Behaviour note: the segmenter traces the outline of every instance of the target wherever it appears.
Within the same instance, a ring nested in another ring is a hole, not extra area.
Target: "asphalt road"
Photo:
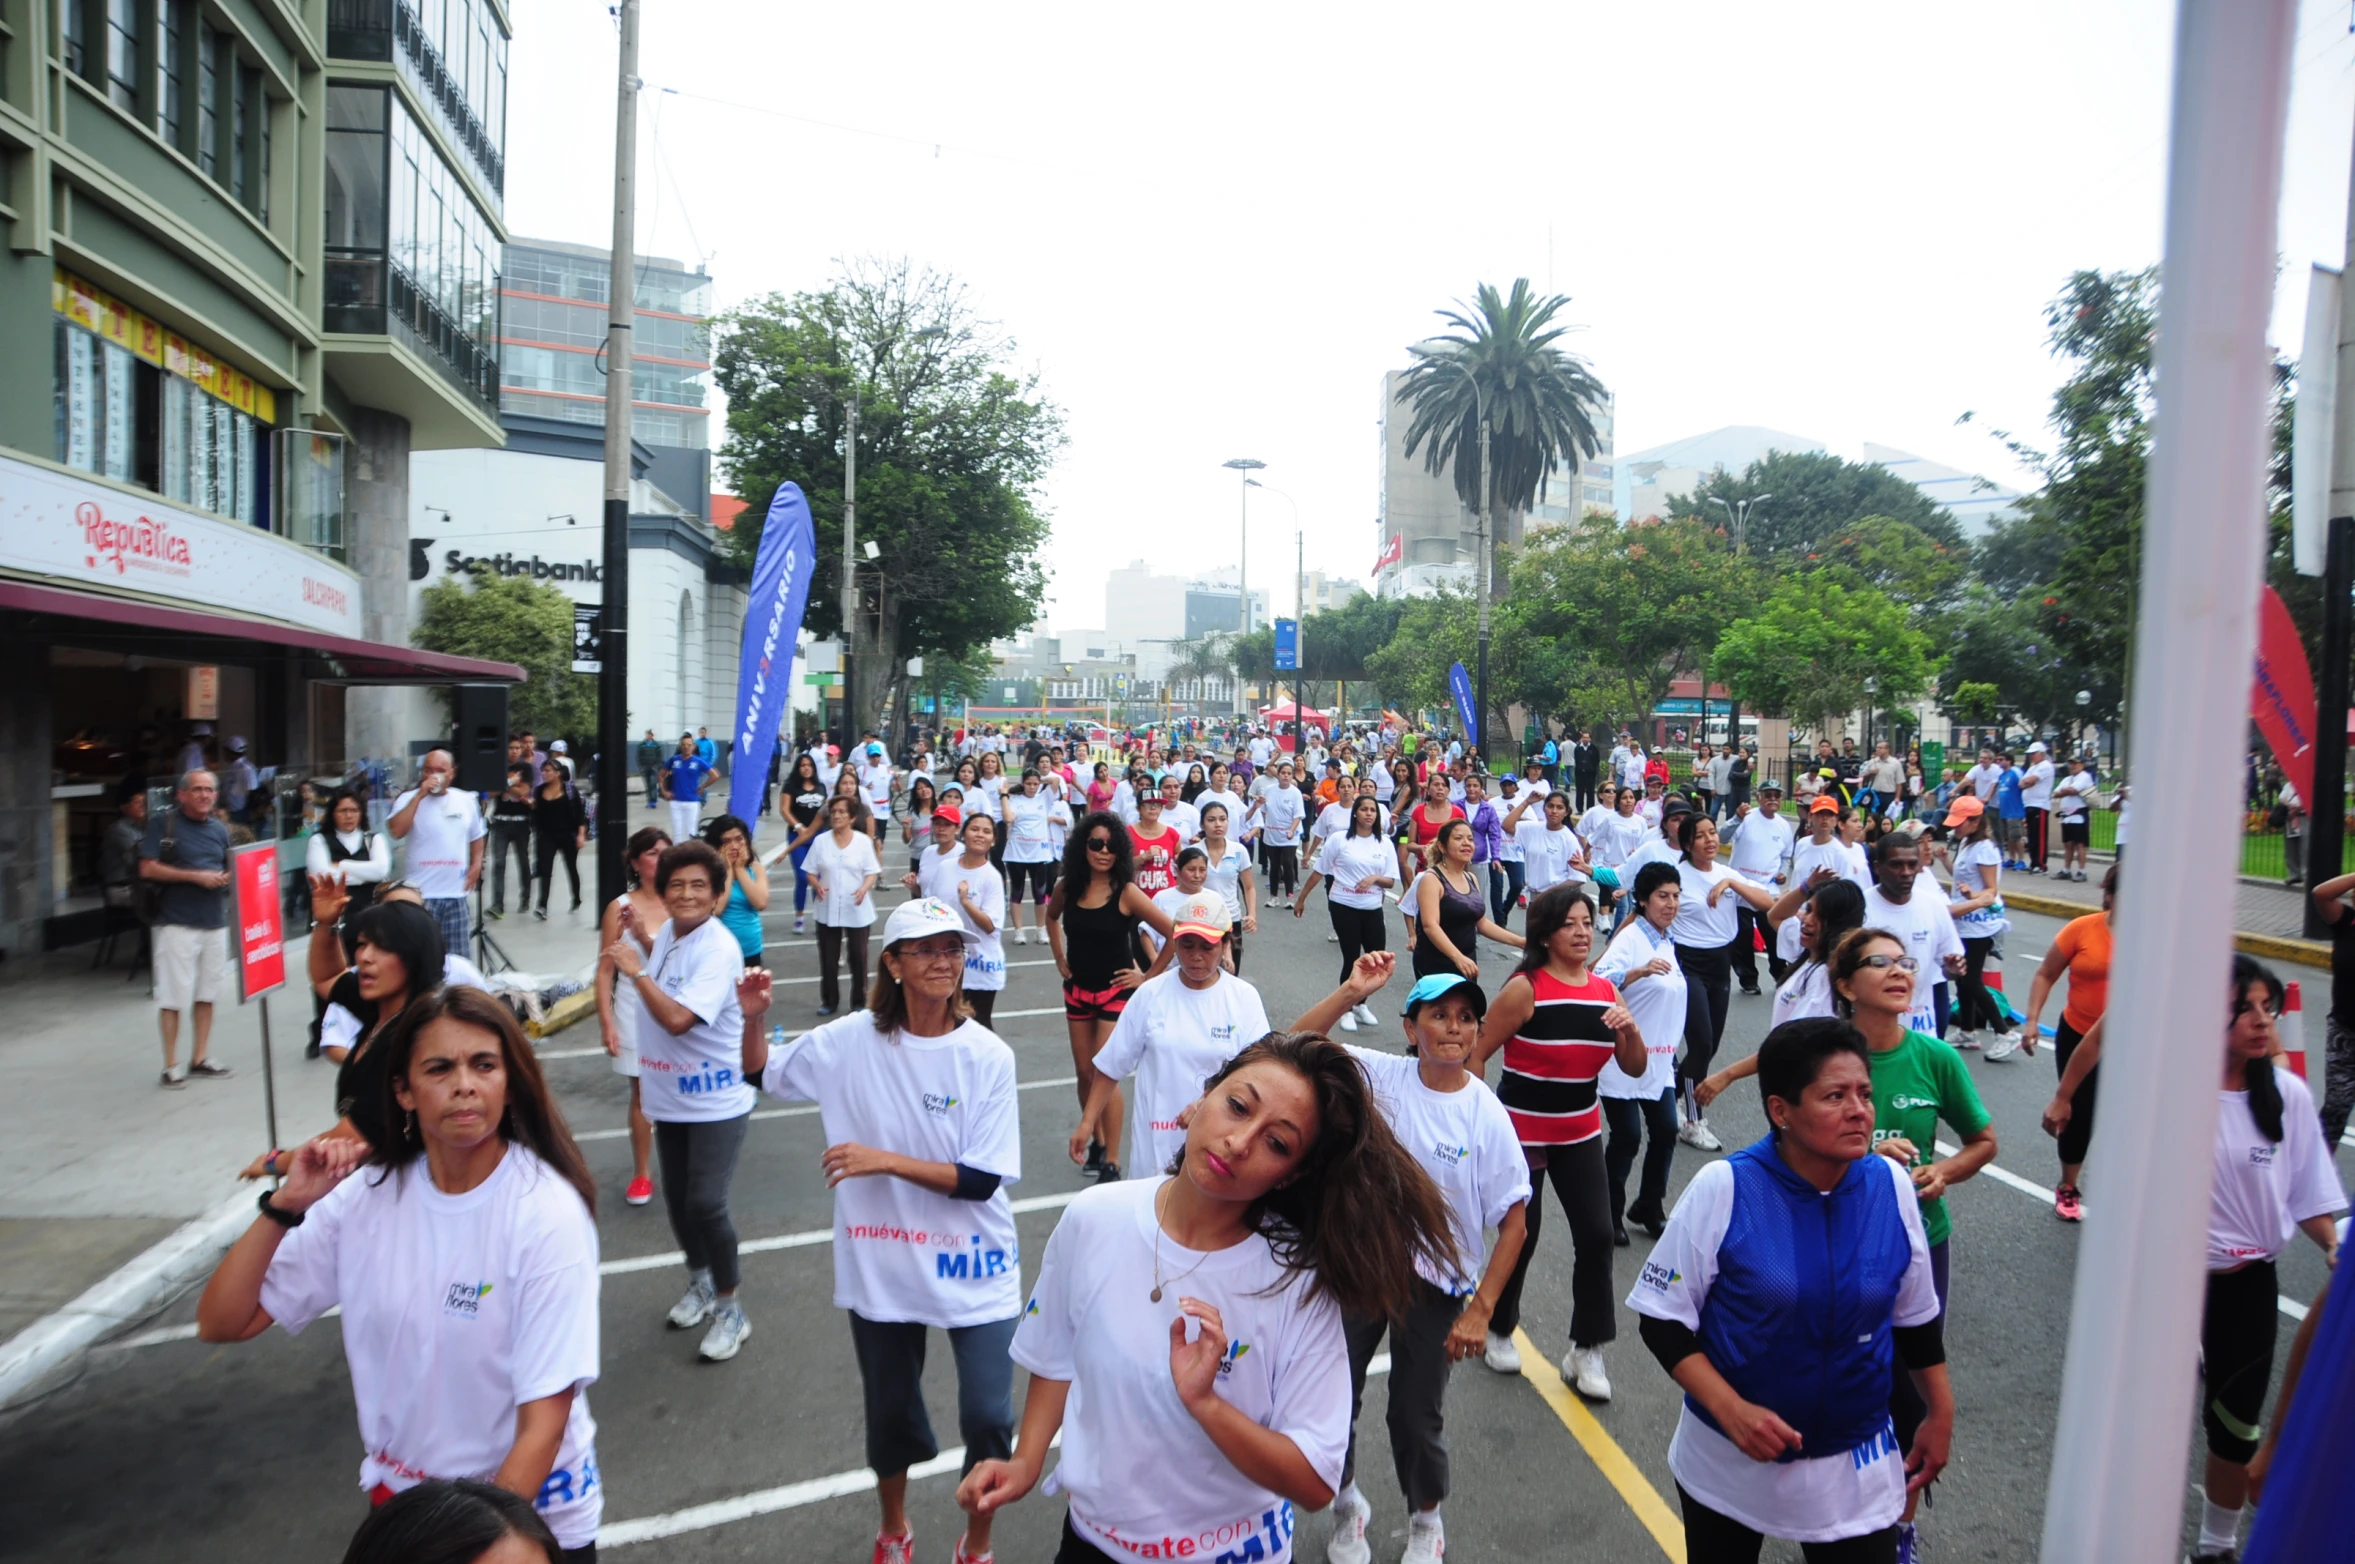
[[[603,1553],[622,1560],[866,1560],[876,1525],[862,1453],[858,1379],[844,1317],[831,1307],[829,1211],[816,1115],[764,1101],[734,1187],[753,1337],[733,1364],[699,1364],[694,1333],[668,1332],[662,1318],[684,1283],[660,1204],[628,1208],[623,1086],[584,1027],[547,1041],[547,1067],[600,1180],[605,1364],[591,1396],[607,1493]],[[191,1294],[134,1340],[93,1355],[80,1378],[0,1425],[0,1556],[126,1560],[335,1560],[364,1510],[354,1479],[360,1453],[336,1322],[224,1349],[190,1340]],[[1933,1559],[2032,1559],[2043,1509],[2078,1231],[2055,1221],[2046,1197],[1985,1174],[1955,1190],[1950,1352],[1960,1411],[1953,1462],[1924,1521]],[[1641,1518],[1675,1502],[1665,1457],[1678,1399],[1623,1311],[1609,1359],[1615,1400],[1565,1418],[1533,1382],[1466,1365],[1455,1374],[1448,1408],[1456,1487],[1447,1509],[1451,1558],[1670,1558]],[[1034,1268],[1062,1201],[1084,1186],[1062,1148],[1075,1111],[1059,996],[1046,950],[1010,944],[1010,984],[997,1013],[1022,1078],[1025,1178],[1014,1190],[1027,1266]],[[1244,964],[1280,1025],[1322,995],[1339,973],[1320,905],[1303,923],[1269,908]],[[2049,1049],[2034,1060],[1970,1065],[2002,1138],[1998,1169],[2033,1186],[2049,1186],[2057,1168],[2036,1117],[2053,1084]],[[1527,1293],[1525,1333],[1558,1360],[1569,1317],[1568,1234],[1553,1212]],[[1404,1508],[1389,1473],[1378,1377],[1359,1423],[1380,1559],[1403,1546]],[[815,1019],[814,943],[790,937],[790,914],[770,920],[782,1020]],[[917,1478],[911,1494],[920,1558],[945,1561],[958,1530],[953,1471]],[[1051,1558],[1062,1504],[1035,1494],[1000,1522],[997,1549],[1008,1562]],[[927,1397],[945,1446],[955,1444],[953,1365],[941,1340],[927,1374]],[[2058,924],[2023,914],[2008,943],[2017,994]],[[1762,1132],[1755,1092],[1737,1087],[1712,1116],[1729,1147]],[[1748,1053],[1764,1033],[1768,1000],[1737,998],[1724,1057]],[[2282,1266],[2287,1297],[2310,1299],[2323,1271],[2302,1242]],[[1302,1521],[1300,1556],[1320,1560],[1329,1523],[1320,1515]],[[1623,1297],[1646,1253],[1641,1234],[1615,1261]],[[1672,1185],[1678,1190],[1705,1158],[1680,1147]],[[1486,953],[1491,988],[1510,970],[1504,952]],[[2089,1205],[2101,1202],[2098,1162],[2087,1177]],[[1390,1016],[1406,987],[1398,977],[1382,1008]],[[1796,1549],[1769,1543],[1768,1559],[1797,1559]]]

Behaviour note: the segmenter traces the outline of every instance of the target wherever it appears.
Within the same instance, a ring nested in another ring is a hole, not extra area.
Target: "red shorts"
[[[1125,1008],[1134,990],[1116,986],[1100,990],[1084,989],[1067,979],[1063,985],[1067,1021],[1116,1020]]]

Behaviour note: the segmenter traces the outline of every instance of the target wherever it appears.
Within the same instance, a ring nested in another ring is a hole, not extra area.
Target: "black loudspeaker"
[[[496,794],[507,787],[505,771],[509,690],[504,684],[464,684],[454,686],[455,732],[452,750],[456,766],[454,786],[464,791]]]

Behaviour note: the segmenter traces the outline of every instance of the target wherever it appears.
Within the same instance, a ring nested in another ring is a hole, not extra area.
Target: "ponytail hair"
[[[1313,1032],[1270,1032],[1231,1058],[1205,1084],[1205,1095],[1247,1064],[1272,1063],[1294,1071],[1308,1083],[1317,1101],[1317,1133],[1292,1178],[1257,1201],[1246,1217],[1251,1229],[1267,1240],[1278,1263],[1286,1273],[1309,1273],[1309,1296],[1331,1296],[1346,1316],[1402,1321],[1415,1295],[1418,1260],[1448,1271],[1462,1264],[1446,1203],[1426,1171],[1397,1138],[1376,1104],[1365,1070],[1343,1046]],[[1183,1150],[1169,1170],[1179,1175]]]
[[[2262,1133],[2274,1144],[2280,1144],[2285,1133],[2284,1102],[2271,1058],[2249,1060],[2245,1067],[2245,1083],[2251,1115]],[[2277,1014],[2286,999],[2286,990],[2279,976],[2264,964],[2251,956],[2235,953],[2232,970],[2232,1017],[2238,1017],[2253,985],[2265,988],[2271,1009]]]

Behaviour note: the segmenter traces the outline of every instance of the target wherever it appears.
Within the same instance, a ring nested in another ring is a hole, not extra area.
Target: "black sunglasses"
[[[1113,843],[1109,837],[1090,837],[1085,844],[1087,849],[1091,851],[1100,851],[1110,853],[1113,849]]]

